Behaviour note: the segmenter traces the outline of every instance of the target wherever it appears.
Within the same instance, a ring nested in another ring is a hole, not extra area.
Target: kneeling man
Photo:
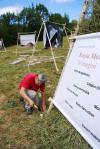
[[[38,74],[34,73],[30,73],[26,75],[25,75],[23,79],[21,81],[19,86],[21,97],[25,103],[25,108],[27,113],[30,114],[32,113],[33,109],[33,107],[37,107],[41,109],[43,113],[44,111],[45,113],[46,107],[46,95],[45,86],[46,78],[45,74]]]

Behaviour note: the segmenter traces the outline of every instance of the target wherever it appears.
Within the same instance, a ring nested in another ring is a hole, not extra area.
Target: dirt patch
[[[11,125],[12,119],[10,116],[6,116],[5,119],[5,124],[2,125],[2,128],[6,129],[7,128]]]
[[[4,111],[2,110],[0,110],[0,118],[4,113]]]
[[[1,94],[0,97],[0,104],[4,103],[6,99],[6,96],[3,94]]]

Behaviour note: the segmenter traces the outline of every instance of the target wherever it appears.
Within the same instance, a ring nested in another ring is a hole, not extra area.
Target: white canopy
[[[5,45],[4,44],[3,39],[0,39],[0,53],[2,51],[6,51]]]
[[[20,43],[22,46],[26,46],[31,43],[32,44],[34,45],[35,43],[35,34],[20,34],[19,38],[20,36]]]
[[[2,40],[0,40],[0,47],[2,47]]]

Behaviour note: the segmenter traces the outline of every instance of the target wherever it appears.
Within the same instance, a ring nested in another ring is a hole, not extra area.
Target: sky
[[[42,4],[48,9],[49,13],[61,13],[59,14],[64,15],[66,13],[69,17],[70,21],[74,19],[77,19],[78,20],[80,15],[80,11],[81,12],[84,0],[0,0],[0,16],[3,13],[5,13],[9,11],[9,12],[13,12],[17,13],[21,11],[23,7],[27,7],[31,6],[31,3],[35,4],[33,5],[35,6],[40,3]]]

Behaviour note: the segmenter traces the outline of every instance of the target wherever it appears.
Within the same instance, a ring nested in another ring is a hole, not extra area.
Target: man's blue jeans
[[[32,100],[33,100],[33,102],[37,105],[35,106],[41,107],[42,103],[42,101],[40,97],[39,99],[38,93],[36,91],[32,90],[26,90],[26,93],[28,97]],[[25,105],[25,108],[31,107],[30,106],[27,102]]]

